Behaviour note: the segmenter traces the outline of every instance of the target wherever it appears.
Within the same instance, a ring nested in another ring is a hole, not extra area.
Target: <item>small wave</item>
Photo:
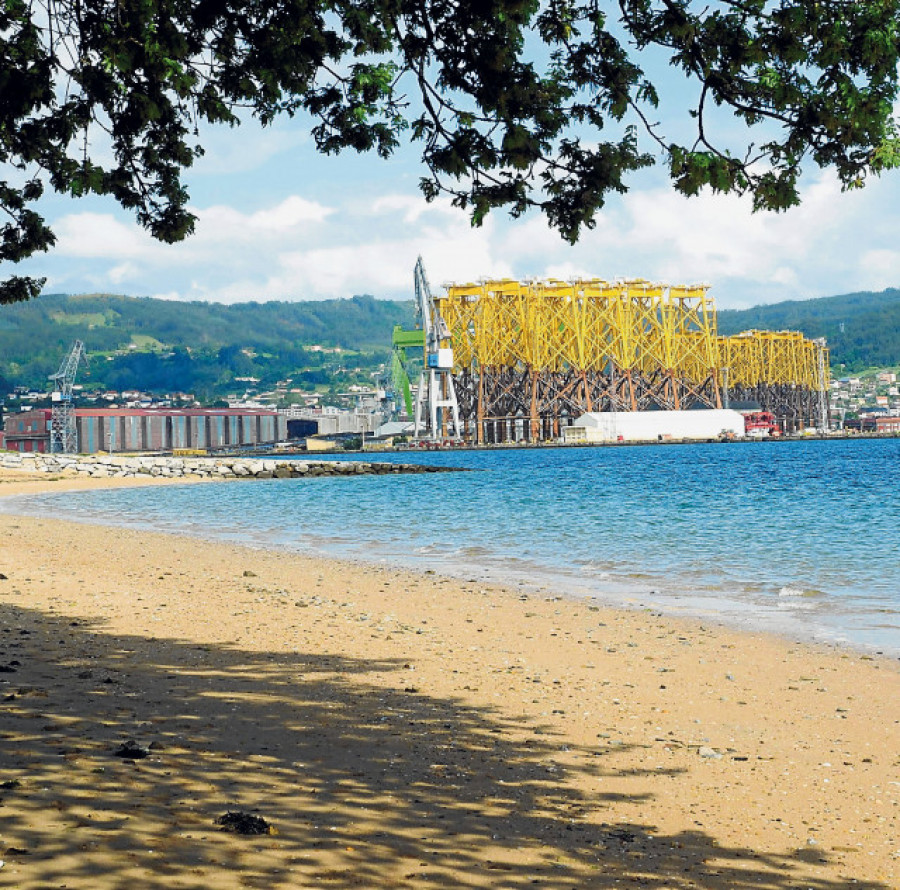
[[[607,569],[597,565],[593,562],[587,562],[575,566],[575,571],[584,576],[594,578],[600,580],[610,580],[611,574]]]
[[[777,603],[778,610],[787,613],[811,612],[819,610],[819,604],[813,601],[796,598]]]
[[[467,557],[479,557],[492,555],[491,551],[487,548],[477,545],[459,547],[453,554],[454,556]]]
[[[452,556],[459,552],[459,548],[455,547],[448,543],[433,542],[413,548],[412,552],[419,555],[440,557],[445,556]]]
[[[805,588],[786,585],[779,590],[778,595],[780,597],[811,598],[821,597],[825,595],[822,591],[811,588]]]

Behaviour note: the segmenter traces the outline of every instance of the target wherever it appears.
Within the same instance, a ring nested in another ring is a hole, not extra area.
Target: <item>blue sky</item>
[[[422,255],[433,286],[488,277],[639,277],[673,283],[709,282],[719,308],[739,308],[765,303],[900,286],[900,172],[871,182],[865,189],[843,194],[833,174],[809,166],[802,184],[803,205],[784,214],[752,213],[749,199],[705,194],[689,200],[674,193],[661,166],[631,179],[629,194],[613,197],[576,246],[567,245],[535,211],[517,221],[495,211],[481,228],[471,228],[467,214],[441,201],[428,205],[417,190],[422,169],[415,146],[403,148],[390,160],[352,153],[327,157],[317,154],[303,119],[293,119],[263,130],[253,120],[241,127],[208,129],[202,138],[208,152],[185,177],[198,223],[195,235],[177,246],[158,244],[110,200],[49,198],[42,208],[59,238],[56,248],[21,265],[21,271],[48,277],[47,292],[100,292],[228,302],[271,299],[300,300],[371,294],[379,298],[411,298],[415,257]],[[663,109],[673,126],[686,116],[678,99]]]

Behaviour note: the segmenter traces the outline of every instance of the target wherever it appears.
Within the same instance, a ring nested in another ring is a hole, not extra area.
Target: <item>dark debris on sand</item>
[[[224,830],[244,835],[258,835],[271,834],[275,831],[264,818],[245,812],[237,811],[228,811],[214,821]]]
[[[147,757],[150,753],[149,749],[139,744],[135,740],[131,739],[119,745],[119,746],[114,752],[114,756],[132,760],[141,759]]]

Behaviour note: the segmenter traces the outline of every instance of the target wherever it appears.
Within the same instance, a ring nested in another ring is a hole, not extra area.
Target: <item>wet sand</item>
[[[900,885],[900,672],[897,661],[633,611],[609,610],[556,596],[540,596],[423,574],[100,526],[0,515],[0,741],[0,888],[317,888],[385,887],[584,888],[894,888]],[[7,472],[0,480],[0,495],[132,480],[22,480]],[[264,818],[274,833],[245,836],[222,830],[215,820],[230,811]],[[145,756],[121,757],[115,752],[132,740]]]

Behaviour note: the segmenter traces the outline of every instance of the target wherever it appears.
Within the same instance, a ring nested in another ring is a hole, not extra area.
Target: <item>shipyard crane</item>
[[[821,383],[817,398],[817,423],[820,433],[827,433],[829,428],[829,414],[828,391],[826,369],[827,342],[825,338],[818,338],[813,341],[816,347],[818,379]]]
[[[408,349],[417,349],[420,353],[424,350],[425,342],[425,335],[422,329],[406,330],[397,324],[393,329],[392,346],[391,379],[398,414],[405,412],[406,419],[413,419],[415,415],[412,394],[412,389],[409,373]],[[400,410],[401,398],[403,411]]]
[[[453,352],[450,342],[450,331],[431,292],[421,256],[417,260],[414,273],[417,314],[424,334],[425,364],[420,377],[415,406],[415,436],[436,440],[461,437],[459,411],[453,379]]]
[[[77,437],[73,399],[74,382],[79,362],[85,355],[83,341],[76,340],[69,353],[63,360],[57,373],[50,376],[54,386],[51,396],[52,407],[51,414],[50,445],[50,453],[59,453],[72,454],[77,452]]]

